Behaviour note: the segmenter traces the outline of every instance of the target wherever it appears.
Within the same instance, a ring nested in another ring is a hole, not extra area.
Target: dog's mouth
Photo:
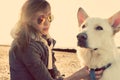
[[[77,44],[79,46],[83,48],[88,48],[87,43],[86,45],[86,41],[81,41],[79,40]]]
[[[89,44],[85,41],[78,41],[77,45],[82,48],[84,48],[92,50],[98,50],[98,48],[93,48],[87,45]]]

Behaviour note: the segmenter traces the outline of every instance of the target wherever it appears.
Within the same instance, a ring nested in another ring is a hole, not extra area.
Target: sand
[[[58,69],[61,73],[62,74],[66,75],[64,76],[66,77],[70,75],[81,68],[80,67],[79,61],[76,54],[74,53],[63,52],[55,51],[55,56],[57,60],[56,63]],[[9,58],[8,54],[9,50],[9,47],[1,46],[0,47],[0,80],[10,80],[9,64]]]

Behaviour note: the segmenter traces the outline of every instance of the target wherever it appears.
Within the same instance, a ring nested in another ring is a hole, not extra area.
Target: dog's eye
[[[97,25],[96,30],[102,30],[104,29],[100,26],[98,26]]]
[[[87,27],[84,25],[82,25],[82,29],[85,28]]]

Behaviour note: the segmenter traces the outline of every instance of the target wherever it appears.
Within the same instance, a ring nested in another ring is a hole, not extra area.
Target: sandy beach
[[[56,63],[58,69],[61,73],[62,74],[66,75],[64,76],[66,77],[73,73],[79,69],[80,69],[80,66],[79,61],[76,54],[75,53],[71,53],[65,52],[55,51],[55,55],[57,60]],[[9,50],[10,47],[4,46],[0,46],[0,80],[10,80],[9,65],[9,58],[8,54]]]

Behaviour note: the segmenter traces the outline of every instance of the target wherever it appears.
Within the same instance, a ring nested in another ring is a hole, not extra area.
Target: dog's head
[[[78,42],[78,46],[82,47],[83,48],[87,48],[94,49],[94,50],[108,46],[111,44],[113,44],[113,38],[112,38],[114,34],[120,30],[120,11],[115,14],[111,17],[107,19],[97,18],[91,17],[90,18],[87,14],[82,8],[79,8],[77,15],[78,19],[78,21],[80,29],[80,34],[79,32],[77,36]]]

